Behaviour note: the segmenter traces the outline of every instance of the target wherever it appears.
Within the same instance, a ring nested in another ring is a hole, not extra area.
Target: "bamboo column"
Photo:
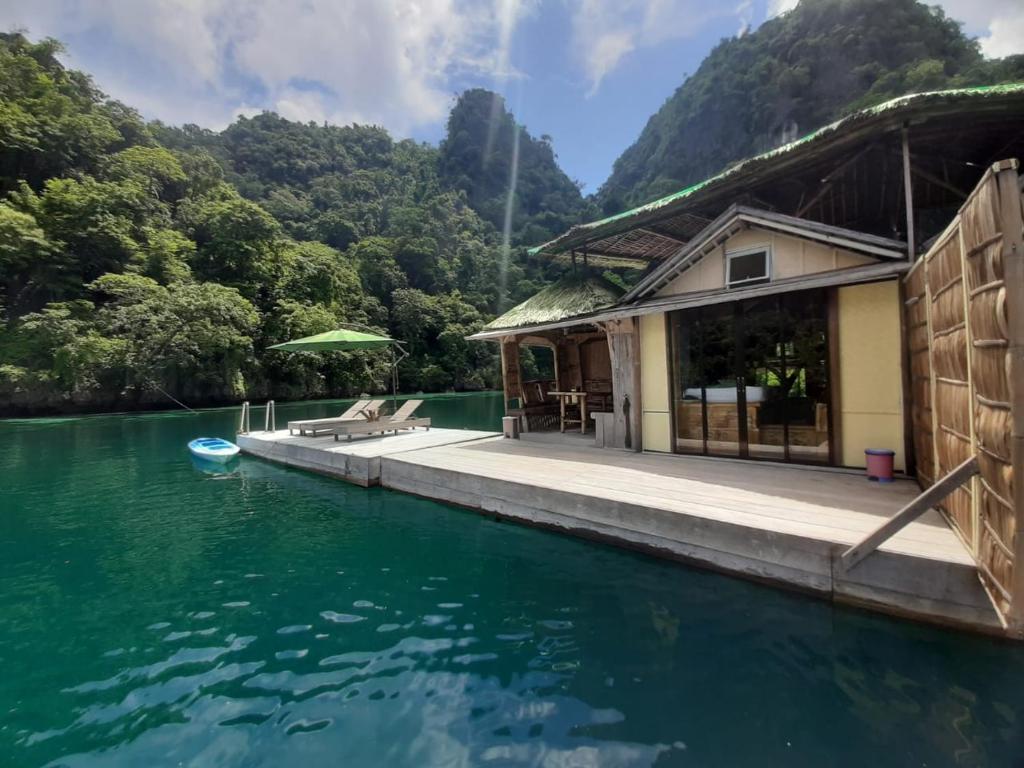
[[[1013,502],[1016,514],[1015,536],[1012,546],[1014,557],[1014,571],[1011,589],[1012,598],[1008,620],[1018,633],[1024,632],[1024,483],[1021,478],[1024,471],[1024,216],[1022,212],[1022,197],[1018,184],[1017,161],[1009,161],[1006,168],[997,174],[999,190],[1003,240],[1002,258],[1005,286],[1008,353],[1008,369],[1012,418],[1011,449]]]

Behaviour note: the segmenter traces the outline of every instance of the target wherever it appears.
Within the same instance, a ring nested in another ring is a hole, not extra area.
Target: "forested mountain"
[[[517,124],[500,96],[484,89],[474,89],[462,93],[450,114],[447,126],[447,136],[440,146],[440,170],[443,181],[452,188],[464,191],[471,206],[486,220],[500,230],[504,227],[509,191],[513,181],[512,168],[516,164],[515,191],[510,219],[513,240],[533,245],[550,239],[577,223],[590,219],[597,213],[596,208],[582,197],[579,187],[558,167],[549,136],[533,139],[523,126]]]
[[[234,401],[244,396],[307,397],[377,391],[388,381],[381,356],[364,353],[291,356],[264,349],[277,342],[330,329],[346,322],[368,325],[406,341],[411,354],[402,369],[402,385],[411,391],[496,386],[499,373],[494,349],[464,339],[511,301],[524,299],[553,275],[525,265],[518,247],[505,257],[496,227],[473,208],[489,213],[489,199],[474,177],[489,170],[460,169],[455,154],[412,141],[395,141],[380,127],[296,124],[269,113],[238,121],[222,132],[144,123],[132,109],[106,98],[85,74],[67,69],[58,62],[59,43],[0,35],[0,313],[0,411],[95,409],[168,403],[163,391],[192,404]],[[502,109],[497,141],[505,142],[515,129],[530,166],[520,187],[530,200],[515,216],[513,240],[553,234],[582,209],[580,193],[556,167],[549,145],[534,140]],[[480,130],[460,121],[469,136]],[[447,146],[463,147],[458,137]]]
[[[945,17],[941,9],[911,0],[803,0],[793,11],[762,24],[755,32],[722,41],[648,122],[637,141],[622,154],[596,197],[607,214],[668,194],[724,169],[728,164],[791,140],[852,111],[902,94],[940,88],[1024,80],[1024,55],[986,61],[973,40],[967,39],[956,22]]]
[[[576,223],[670,192],[849,112],[909,91],[1024,79],[1024,56],[987,61],[953,21],[915,0],[803,0],[796,9],[746,35],[722,42],[652,118],[594,199],[583,199],[577,185],[560,170],[548,137],[533,138],[512,116],[500,96],[474,89],[457,97],[440,147],[394,139],[381,127],[297,124],[270,113],[239,119],[222,132],[144,122],[132,108],[106,98],[85,74],[63,67],[56,41],[32,42],[19,33],[0,34],[0,413],[141,407],[167,404],[165,392],[194,405],[266,397],[342,396],[383,388],[387,377],[382,357],[369,354],[288,355],[266,350],[271,344],[352,323],[368,325],[407,341],[411,355],[401,370],[405,390],[470,389],[497,385],[500,376],[495,347],[464,340],[484,322],[558,277],[562,266],[526,260],[523,247],[545,241]],[[507,217],[509,249],[502,242]]]

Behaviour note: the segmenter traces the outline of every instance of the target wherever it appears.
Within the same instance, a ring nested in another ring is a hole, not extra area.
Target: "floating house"
[[[236,440],[244,452],[367,486],[377,485],[790,588],[887,613],[1024,639],[1024,492],[1018,479],[1024,469],[1024,219],[1018,158],[1024,156],[1024,84],[912,95],[849,116],[797,141],[735,165],[710,179],[635,209],[569,230],[532,253],[568,264],[565,277],[504,314],[471,338],[501,345],[506,434],[442,428],[347,441],[278,431],[269,408],[262,432],[252,432],[244,414]],[[891,459],[896,482],[868,482],[864,468],[885,480]]]
[[[837,560],[839,569],[853,568],[894,533],[934,505],[969,552],[998,619],[1017,634],[1024,630],[1024,499],[1018,477],[1024,460],[1024,256],[1018,158],[1024,156],[1024,90],[1024,84],[914,94],[851,115],[796,141],[737,164],[710,179],[623,213],[574,227],[530,254],[571,264],[566,277],[500,316],[471,338],[500,343],[506,413],[523,437],[555,432],[575,441],[590,431],[599,445],[631,451],[840,468],[864,468],[868,451],[892,452],[895,472],[917,479],[923,493]],[[547,362],[543,376],[525,379],[520,361],[525,347]],[[607,269],[627,270],[626,289],[607,277]]]

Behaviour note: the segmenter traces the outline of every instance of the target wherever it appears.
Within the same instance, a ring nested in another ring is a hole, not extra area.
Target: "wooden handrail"
[[[944,499],[973,476],[979,473],[978,457],[972,456],[927,489],[870,533],[859,542],[848,549],[841,555],[840,561],[843,572],[847,572],[878,548],[882,543]]]

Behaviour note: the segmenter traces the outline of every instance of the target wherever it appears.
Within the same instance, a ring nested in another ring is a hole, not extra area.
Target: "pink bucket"
[[[880,482],[892,482],[894,469],[894,451],[887,449],[865,449],[866,465],[866,473],[869,480],[874,480]]]

